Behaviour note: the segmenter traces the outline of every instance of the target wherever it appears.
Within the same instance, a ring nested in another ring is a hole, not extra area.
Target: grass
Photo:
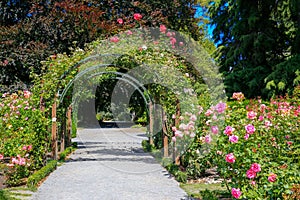
[[[213,199],[211,195],[212,195],[218,198],[226,198],[228,197],[228,193],[225,187],[221,186],[221,183],[206,184],[204,183],[181,183],[180,186],[187,194],[191,197],[197,198],[205,200],[206,199]],[[211,198],[205,198],[205,196],[207,197],[208,195],[206,194],[210,193]]]

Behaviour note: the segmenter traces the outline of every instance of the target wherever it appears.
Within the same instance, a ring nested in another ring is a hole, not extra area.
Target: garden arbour
[[[118,81],[113,90],[112,98],[112,102],[116,101],[128,103],[131,98],[120,98],[120,92],[125,83],[131,87],[127,93],[131,94],[135,91],[138,91],[147,106],[148,120],[149,118],[148,129],[150,138],[157,132],[163,132],[163,145],[164,149],[163,153],[166,157],[174,150],[170,150],[168,146],[173,146],[173,149],[178,149],[178,154],[182,154],[193,140],[191,136],[186,137],[180,136],[182,142],[171,140],[172,136],[175,137],[174,132],[170,131],[172,125],[179,126],[181,121],[179,119],[181,114],[186,113],[196,113],[199,101],[196,90],[208,91],[210,102],[219,102],[224,96],[222,83],[217,68],[212,60],[201,46],[197,42],[185,35],[171,31],[162,33],[157,29],[136,29],[119,34],[108,40],[95,42],[92,46],[91,51],[83,57],[83,59],[65,70],[57,83],[57,93],[55,98],[59,98],[58,102],[54,101],[53,110],[55,111],[57,106],[67,108],[72,103],[66,97],[72,95],[73,113],[78,114],[78,104],[82,97],[93,96],[96,87],[99,82],[99,78],[109,76],[109,79],[117,79]],[[66,109],[62,109],[62,113],[57,116],[54,111],[52,114],[52,147],[53,156],[57,157],[57,138],[61,139],[61,151],[64,147],[64,139],[67,134],[67,141],[70,141],[71,119],[64,120]],[[202,79],[202,85],[197,88],[193,85],[196,81]],[[59,124],[63,127],[58,132],[56,126]],[[52,61],[59,63],[59,57]],[[166,99],[171,95],[173,98]],[[173,160],[176,156],[173,153]],[[130,63],[135,63],[133,67]],[[68,83],[64,80],[69,79]],[[166,93],[161,95],[162,91]],[[63,124],[67,122],[68,126]],[[190,65],[189,69],[186,65]],[[71,116],[70,112],[67,116]],[[175,113],[175,117],[171,117]],[[150,143],[154,142],[150,139]]]

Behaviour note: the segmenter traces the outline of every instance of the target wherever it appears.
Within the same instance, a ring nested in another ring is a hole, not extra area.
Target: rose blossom
[[[234,130],[235,129],[230,126],[227,126],[224,131],[225,134],[229,136],[231,135]]]
[[[167,28],[166,27],[165,25],[160,25],[160,32],[165,33],[166,33]]]
[[[134,16],[134,19],[138,21],[142,19],[142,15],[140,13],[136,13],[132,16]]]
[[[219,114],[224,112],[226,109],[226,103],[221,102],[219,103],[215,106],[215,108]]]
[[[205,137],[205,141],[204,139],[205,143],[209,143],[207,144],[211,143],[212,139],[210,135],[206,135]]]
[[[4,157],[1,153],[0,156],[0,160],[3,160]]]
[[[211,132],[214,134],[218,134],[219,131],[218,126],[212,126],[211,128]]]
[[[253,163],[250,168],[252,171],[256,172],[260,172],[261,171],[261,167],[260,164],[256,163]]]
[[[255,128],[252,124],[249,124],[245,126],[245,128],[248,134],[253,134],[254,133],[256,129]]]
[[[256,117],[257,113],[253,111],[249,111],[247,114],[247,118],[250,119],[254,119]]]
[[[229,141],[233,143],[237,143],[238,141],[238,136],[234,135],[230,135],[232,136],[229,136]]]
[[[237,188],[232,188],[231,193],[233,197],[237,199],[240,198],[241,194],[242,194],[239,188],[235,189]]]
[[[119,24],[123,24],[123,19],[122,18],[118,18],[117,21]]]
[[[249,134],[246,134],[244,137],[245,140],[248,140],[249,136]]]
[[[229,153],[228,155],[227,153],[225,160],[229,163],[234,163],[235,162],[235,158],[233,153]]]
[[[250,170],[247,170],[246,174],[249,179],[252,179],[256,177],[256,172],[252,171],[254,170],[248,169]]]
[[[273,173],[271,173],[268,178],[268,181],[271,182],[275,182],[276,180],[277,175]]]
[[[111,36],[110,41],[115,43],[119,42],[119,38],[116,36],[113,37],[112,38]]]

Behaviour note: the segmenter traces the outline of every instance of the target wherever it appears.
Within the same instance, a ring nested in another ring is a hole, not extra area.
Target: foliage
[[[72,145],[71,147],[67,147],[64,151],[59,154],[59,160],[61,161],[65,161],[68,155],[72,153],[72,152],[76,150],[75,149]]]
[[[200,29],[197,24],[200,21],[194,17],[195,10],[193,1],[152,1],[146,0],[132,2],[128,1],[114,1],[108,0],[99,2],[95,0],[91,1],[84,0],[84,1],[73,0],[69,1],[16,1],[7,0],[1,1],[0,14],[0,36],[1,40],[0,47],[2,50],[0,54],[0,83],[3,91],[27,88],[31,85],[31,80],[30,75],[31,71],[40,75],[42,71],[40,62],[47,59],[47,57],[62,53],[70,54],[72,52],[71,47],[83,49],[86,43],[90,43],[98,38],[106,38],[122,31],[142,26],[157,27],[162,23],[175,30],[185,32],[192,36],[196,40],[200,40],[204,37],[200,33]],[[140,13],[143,17],[138,21],[134,20],[133,13]]]
[[[221,71],[224,75],[227,95],[231,96],[234,91],[242,91],[248,97],[260,96],[267,98],[268,91],[265,88],[265,78],[271,74],[278,64],[287,60],[292,56],[298,54],[299,50],[299,40],[299,2],[292,0],[279,1],[274,0],[258,1],[230,1],[220,0],[212,3],[209,10],[212,23],[215,27],[213,34],[214,41],[218,44],[218,49],[216,55]]]
[[[39,170],[35,172],[35,173],[28,177],[27,185],[30,187],[36,187],[38,183],[53,171],[56,169],[58,161],[54,160],[51,160],[43,167]]]
[[[282,95],[287,94],[292,95],[294,87],[300,84],[300,82],[297,82],[297,73],[300,69],[300,54],[291,58],[286,61],[279,64],[275,66],[273,72],[269,74],[266,78],[265,82],[267,82],[266,87],[270,91],[270,95],[268,96],[275,95]]]
[[[297,135],[300,129],[297,125],[299,120],[300,108],[298,99],[286,99],[282,98],[274,99],[264,103],[261,99],[253,100],[246,100],[239,98],[239,100],[228,102],[225,115],[225,124],[219,127],[219,136],[215,146],[207,156],[210,157],[212,166],[218,166],[218,171],[228,189],[235,198],[264,199],[272,199],[283,198],[284,195],[289,195],[293,194],[292,187],[300,182],[298,174],[299,168],[299,138]],[[233,97],[237,98],[237,94]],[[240,97],[243,97],[241,93]]]

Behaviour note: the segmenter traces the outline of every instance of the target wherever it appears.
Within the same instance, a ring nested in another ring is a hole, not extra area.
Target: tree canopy
[[[280,1],[274,0],[256,1],[247,1],[219,0],[211,3],[209,11],[212,23],[216,28],[213,33],[214,42],[219,43],[216,56],[219,62],[221,71],[225,77],[226,90],[229,95],[237,91],[241,91],[245,93],[247,97],[266,96],[270,93],[266,87],[266,83],[269,79],[267,78],[272,72],[277,70],[277,65],[288,60],[293,56],[299,54],[300,45],[299,44],[300,8],[300,1],[294,0],[286,0]],[[299,64],[293,68],[299,68]]]
[[[85,1],[73,0],[46,1],[28,0],[23,1],[15,0],[5,0],[0,2],[0,36],[1,40],[0,47],[2,51],[0,53],[0,84],[3,90],[9,90],[3,86],[26,87],[31,84],[30,72],[41,73],[41,61],[46,60],[50,55],[54,56],[59,53],[70,53],[74,47],[84,48],[85,44],[93,41],[98,38],[105,38],[124,30],[141,26],[149,26],[156,27],[162,24],[173,30],[180,31],[187,33],[196,40],[202,40],[204,37],[198,25],[200,19],[194,18],[195,10],[194,6],[196,2],[192,0],[186,1],[163,1],[157,0],[123,1],[106,0],[102,1],[94,0],[83,0]],[[134,19],[134,13],[139,13],[142,17],[137,23]]]

